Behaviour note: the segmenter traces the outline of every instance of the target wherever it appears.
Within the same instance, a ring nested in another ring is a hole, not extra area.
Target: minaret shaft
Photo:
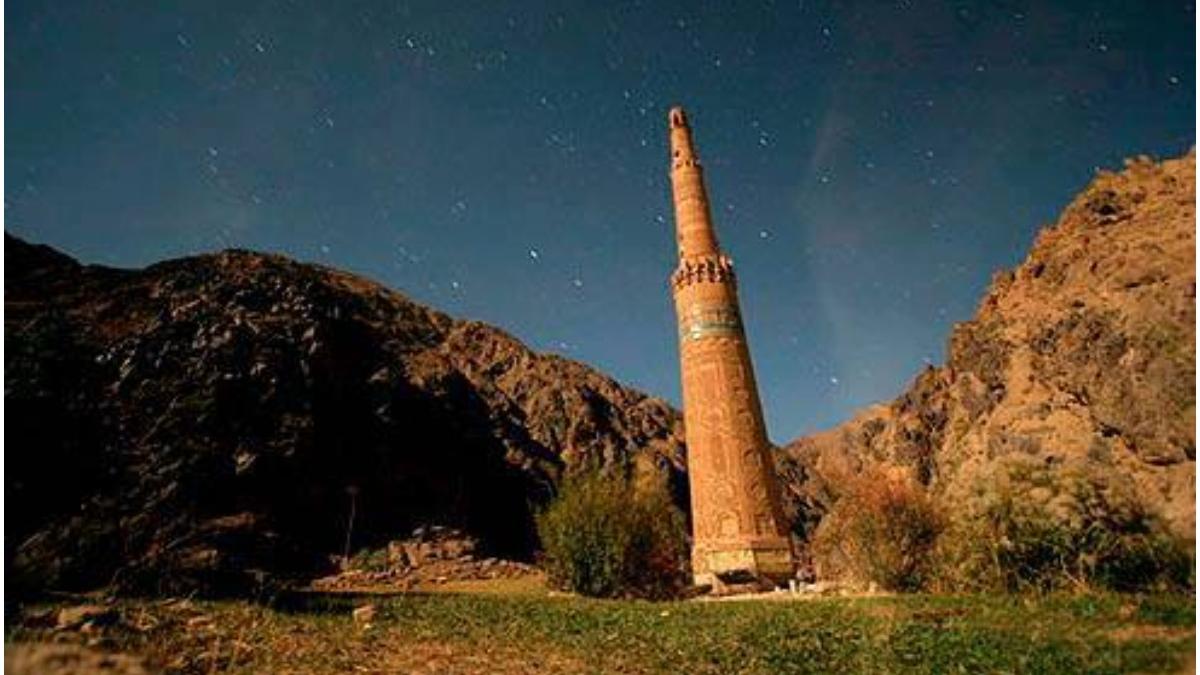
[[[674,109],[670,119],[672,159],[671,179],[678,236],[677,240],[680,259],[702,255],[716,255],[719,251],[719,247],[711,221],[707,193],[703,179],[703,172],[695,153],[690,131],[681,109]]]
[[[672,182],[680,263],[671,278],[678,320],[693,529],[693,573],[697,584],[719,585],[722,579],[745,577],[780,582],[795,573],[790,537],[783,519],[779,489],[738,302],[732,261],[721,252],[713,227],[702,173],[683,111],[675,107],[669,117],[672,152]]]

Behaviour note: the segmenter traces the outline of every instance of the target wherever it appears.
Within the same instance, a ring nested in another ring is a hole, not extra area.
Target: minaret
[[[678,321],[685,424],[693,526],[692,574],[697,585],[711,584],[716,590],[726,581],[750,579],[780,583],[793,575],[795,566],[791,540],[782,513],[779,488],[738,303],[733,263],[720,249],[712,223],[702,171],[692,143],[691,132],[683,109],[676,107],[669,112],[672,163],[671,176],[680,262],[671,279]]]

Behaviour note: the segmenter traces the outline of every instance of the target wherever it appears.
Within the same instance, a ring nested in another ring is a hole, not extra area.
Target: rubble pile
[[[314,590],[335,591],[383,589],[405,591],[424,586],[444,584],[448,582],[522,577],[537,574],[537,568],[530,564],[509,560],[478,556],[479,544],[476,539],[456,529],[439,526],[418,527],[408,539],[391,541],[382,551],[384,560],[380,569],[370,569],[370,564],[355,567],[355,560],[362,560],[363,556],[351,560],[346,568],[335,574],[314,580],[311,585]]]

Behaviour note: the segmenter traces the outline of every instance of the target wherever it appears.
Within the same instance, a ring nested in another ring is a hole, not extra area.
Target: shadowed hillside
[[[81,265],[58,252],[5,236],[5,402],[8,414],[6,484],[8,578],[23,587],[90,588],[115,582],[128,590],[244,592],[269,577],[314,575],[344,550],[352,501],[355,510],[351,547],[374,546],[428,522],[466,529],[499,555],[529,557],[533,547],[532,508],[547,499],[561,473],[575,465],[625,462],[669,475],[682,496],[682,429],[677,411],[576,362],[531,351],[510,336],[482,323],[455,320],[363,278],[270,255],[237,250],[161,263],[138,271]]]

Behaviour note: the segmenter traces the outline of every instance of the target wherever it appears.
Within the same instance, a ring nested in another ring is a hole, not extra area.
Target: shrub
[[[944,553],[954,569],[945,579],[950,586],[970,590],[1038,591],[1102,589],[1119,591],[1188,590],[1194,587],[1193,556],[1190,545],[1167,532],[1161,522],[1131,495],[1084,476],[1018,469],[985,495],[978,509],[946,538]]]
[[[906,474],[870,469],[844,482],[845,489],[818,530],[812,543],[813,555],[820,567],[844,571],[859,580],[875,582],[885,589],[900,591],[922,590],[930,581],[935,563],[933,552],[944,523],[941,513],[928,493]]]
[[[664,487],[656,483],[635,487],[623,476],[592,473],[566,480],[558,497],[536,520],[543,549],[544,565],[551,583],[560,588],[594,597],[629,597],[666,598],[678,594],[688,580],[688,542],[684,517],[671,501]]]
[[[388,553],[386,548],[374,549],[365,548],[355,553],[344,565],[349,569],[361,570],[371,572],[378,572],[387,571],[391,567],[388,557]]]

